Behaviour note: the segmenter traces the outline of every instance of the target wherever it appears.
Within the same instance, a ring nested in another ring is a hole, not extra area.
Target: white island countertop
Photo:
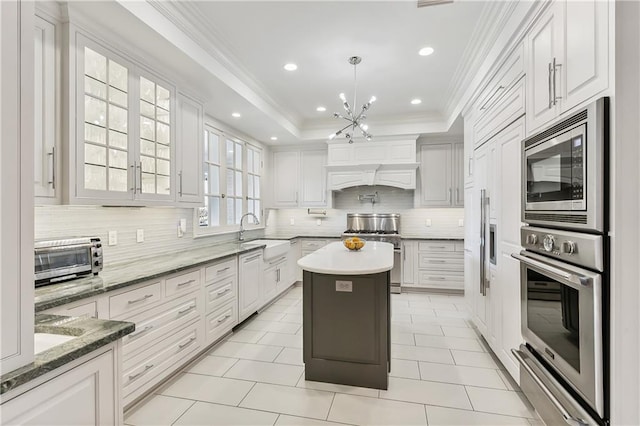
[[[372,274],[387,271],[393,269],[394,258],[393,245],[385,242],[380,242],[368,241],[363,248],[358,251],[350,251],[344,246],[342,242],[333,242],[298,260],[298,265],[304,270],[316,273],[339,275],[357,275]]]

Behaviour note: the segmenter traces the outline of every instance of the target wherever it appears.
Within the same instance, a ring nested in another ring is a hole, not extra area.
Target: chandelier
[[[372,136],[368,131],[368,125],[364,124],[366,117],[365,113],[376,99],[373,95],[368,102],[362,105],[361,111],[356,115],[348,103],[344,93],[340,93],[339,96],[343,104],[343,107],[347,114],[346,116],[336,112],[332,115],[336,118],[340,118],[345,120],[349,123],[345,127],[330,135],[328,139],[332,140],[343,133],[345,137],[350,143],[353,143],[353,139],[356,128],[359,129],[363,137],[367,140],[371,140]],[[354,90],[353,107],[357,106],[357,100],[356,96],[357,88],[357,79],[356,68],[363,58],[357,56],[353,56],[348,59],[348,62],[354,67]]]

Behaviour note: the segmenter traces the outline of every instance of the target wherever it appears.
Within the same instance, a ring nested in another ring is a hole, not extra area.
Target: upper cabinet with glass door
[[[143,71],[125,59],[79,36],[77,50],[77,76],[76,131],[75,188],[70,188],[75,202],[140,205],[173,202],[175,198],[174,179],[174,89],[167,83]]]

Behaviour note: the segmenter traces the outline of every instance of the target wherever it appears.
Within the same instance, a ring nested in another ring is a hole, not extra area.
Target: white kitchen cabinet
[[[59,116],[59,74],[57,65],[58,57],[56,26],[52,23],[36,15],[35,17],[34,38],[35,43],[34,48],[34,125],[34,193],[37,203],[54,203],[59,202],[60,189],[58,179],[60,175]]]
[[[609,87],[609,2],[594,0],[576,2],[563,0],[556,0],[539,19],[527,36],[528,59],[527,80],[527,134],[533,133],[560,115],[594,97]]]
[[[260,307],[266,305],[279,295],[290,286],[291,282],[288,281],[289,269],[287,263],[287,255],[265,262],[264,269],[261,292],[261,298]]]
[[[116,371],[117,362],[115,344],[111,344],[106,351],[100,349],[98,354],[75,367],[5,402],[1,406],[3,424],[36,425],[111,425],[116,426],[122,424],[122,409],[119,399],[119,383]]]
[[[297,207],[299,200],[300,156],[299,151],[277,151],[273,153],[273,207]]]
[[[302,281],[302,269],[297,265],[297,261],[302,257],[302,253],[301,248],[300,239],[294,239],[290,241],[290,246],[289,251],[287,255],[288,277],[288,283],[293,284],[297,281]]]
[[[65,152],[64,182],[63,202],[75,204],[134,205],[172,205],[194,202],[202,185],[195,176],[202,166],[199,159],[202,140],[201,107],[192,101],[184,105],[187,110],[183,115],[179,109],[175,86],[139,63],[98,42],[74,28],[69,36],[69,54],[63,67],[69,69],[68,101],[63,106],[68,112],[68,123],[62,126],[65,131],[63,138],[69,145]],[[180,180],[176,151],[183,148],[183,144],[175,139],[186,139],[190,142],[185,147],[182,175],[183,197],[178,196]],[[178,118],[184,126],[178,131]],[[195,161],[187,171],[186,164]]]
[[[2,114],[0,130],[0,263],[0,323],[2,327],[0,347],[0,374],[4,374],[33,361],[34,306],[33,263],[34,215],[33,211],[34,197],[34,167],[33,163],[34,111],[33,107],[34,97],[33,72],[34,50],[34,2],[1,1],[0,7],[0,109]]]
[[[261,297],[260,298],[262,284],[263,262],[262,252],[253,251],[239,256],[238,261],[239,278],[238,281],[238,321],[241,322],[256,312],[260,305]]]
[[[309,150],[275,151],[273,155],[273,207],[324,207],[330,204],[327,188],[327,174],[326,170],[327,158],[327,149]]]
[[[177,202],[186,204],[193,203],[201,205],[203,201],[202,163],[202,156],[201,152],[203,133],[203,118],[202,105],[182,94],[178,94],[177,138],[176,142]]]
[[[411,284],[406,284],[406,287],[426,288],[447,291],[457,291],[464,290],[464,252],[462,242],[435,240],[421,240],[413,244],[414,254],[413,258],[414,282]],[[406,265],[407,269],[412,265]]]
[[[426,207],[461,207],[464,202],[464,178],[463,174],[464,148],[461,142],[445,142],[441,143],[427,143],[420,146],[420,194],[419,205]]]
[[[415,283],[416,269],[415,270],[416,262],[416,248],[417,242],[413,241],[402,241],[402,253],[403,257],[402,270],[402,282],[401,286],[410,286]]]
[[[300,207],[322,207],[327,205],[327,183],[326,174],[327,154],[327,150],[302,150],[300,153],[301,180],[300,185]]]

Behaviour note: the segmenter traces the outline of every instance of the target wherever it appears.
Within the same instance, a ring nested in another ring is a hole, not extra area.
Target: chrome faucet
[[[244,218],[250,215],[251,217],[252,215],[255,220],[255,225],[259,225],[260,223],[259,219],[258,218],[254,213],[248,212],[241,217],[240,222],[239,240],[244,242],[244,233],[243,222]]]

